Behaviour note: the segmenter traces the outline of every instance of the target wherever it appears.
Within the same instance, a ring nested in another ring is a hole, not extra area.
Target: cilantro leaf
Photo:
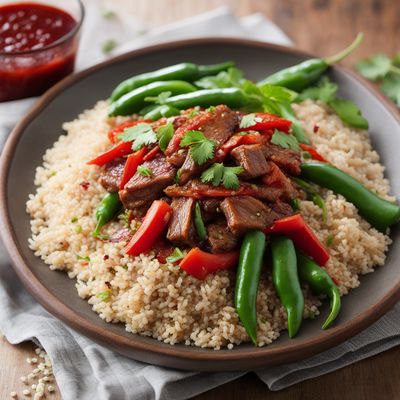
[[[153,96],[145,97],[145,101],[147,102],[151,102],[156,104],[163,105],[165,104],[167,99],[171,96],[172,92],[170,91],[164,91],[166,92],[162,92],[156,96]]]
[[[239,128],[247,128],[251,126],[253,126],[258,122],[257,120],[258,118],[255,113],[249,113],[251,114],[244,115],[241,120]]]
[[[112,39],[107,39],[109,40],[104,41],[101,46],[102,52],[105,54],[107,54],[111,52],[117,46],[117,42],[116,41]]]
[[[359,62],[356,66],[357,69],[361,75],[370,80],[377,80],[382,78],[390,71],[391,67],[391,60],[386,55],[382,54],[376,54],[368,58]]]
[[[203,133],[199,131],[191,130],[193,131],[187,131],[185,135],[182,139],[180,143],[180,147],[189,147],[189,152],[194,161],[198,164],[201,165],[213,158],[216,145],[216,142],[205,137]]]
[[[334,110],[343,122],[353,127],[361,129],[368,129],[369,124],[367,120],[361,115],[361,111],[356,104],[349,100],[343,98],[337,97],[328,103]]]
[[[241,174],[240,173],[244,172],[244,168],[240,166],[236,166],[238,167],[225,167],[224,170],[222,181],[222,183],[225,188],[237,190],[239,187],[239,180],[237,175]]]
[[[400,75],[397,75],[393,73],[389,73],[384,79],[381,85],[381,89],[386,96],[387,96],[392,100],[400,107]],[[400,54],[398,54],[399,60],[400,58]]]
[[[300,149],[299,144],[297,140],[293,135],[289,134],[276,130],[275,131],[271,139],[271,143],[280,146],[284,148],[291,149],[299,151]]]
[[[327,77],[323,77],[316,86],[307,88],[301,93],[297,99],[298,101],[302,101],[306,99],[319,100],[324,101],[322,102],[328,103],[335,98],[338,88],[337,84],[331,82]]]
[[[184,258],[184,253],[180,249],[176,247],[172,253],[171,254],[171,255],[166,258],[166,261],[171,264],[172,264]]]
[[[85,261],[90,262],[90,257],[88,256],[81,256],[78,254],[76,255],[77,259],[77,260],[81,260]]]
[[[215,163],[209,168],[203,172],[200,178],[202,182],[209,183],[211,182],[213,186],[220,186],[221,184],[225,187],[229,189],[233,189],[237,190],[239,187],[239,180],[237,175],[244,172],[244,168],[240,166],[234,167],[227,167],[220,163]]]
[[[156,134],[159,144],[160,148],[163,152],[165,151],[169,143],[172,138],[174,133],[174,129],[173,124],[174,123],[170,122],[166,124],[161,126],[157,129]]]
[[[225,88],[236,87],[240,87],[243,80],[243,72],[236,68],[230,68],[226,71],[222,71],[215,76],[207,76],[200,79],[195,82],[195,85],[203,89]]]
[[[157,137],[150,124],[145,123],[141,123],[137,125],[126,129],[117,137],[122,141],[126,142],[133,141],[132,148],[134,151],[138,150],[146,145],[152,144],[157,142]]]
[[[137,172],[141,175],[146,177],[150,177],[152,174],[151,170],[149,168],[142,166],[144,165],[139,165],[137,168]]]
[[[263,84],[260,88],[262,95],[272,100],[279,102],[292,102],[297,98],[298,94],[295,92],[289,89],[280,86],[265,84]]]

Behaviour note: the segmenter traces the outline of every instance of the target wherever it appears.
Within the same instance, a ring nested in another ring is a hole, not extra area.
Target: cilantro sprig
[[[299,151],[301,150],[299,144],[297,140],[293,135],[282,132],[276,129],[271,139],[271,143],[277,145],[278,145],[284,148]]]
[[[221,163],[214,163],[211,167],[204,171],[201,176],[201,181],[205,183],[210,183],[214,186],[218,186],[223,185],[225,188],[237,190],[239,187],[239,182],[238,175],[243,172],[244,172],[244,168],[240,166],[233,167],[229,167],[225,166]]]
[[[197,164],[201,165],[205,163],[209,160],[213,158],[216,145],[216,142],[205,137],[201,131],[191,130],[186,132],[180,143],[180,147],[189,147],[189,152],[193,159]]]
[[[117,137],[124,142],[128,142],[132,141],[132,150],[136,151],[147,145],[153,144],[157,142],[157,137],[151,125],[146,123],[141,123],[137,125],[126,129]]]
[[[182,251],[182,250],[176,247],[172,253],[166,259],[167,262],[171,264],[172,264],[184,258],[185,254]]]
[[[173,124],[174,123],[170,122],[166,124],[161,126],[157,129],[156,134],[159,144],[160,150],[165,151],[168,145],[174,134],[174,129]]]
[[[392,59],[381,53],[372,56],[359,62],[356,66],[359,73],[367,79],[373,81],[380,82],[380,87],[383,93],[389,97],[396,105],[400,107],[400,52]]]
[[[152,174],[151,170],[149,168],[142,166],[144,165],[139,165],[137,168],[137,172],[141,175],[145,177],[150,177]]]
[[[297,100],[301,101],[306,99],[319,100],[330,106],[344,123],[352,127],[363,129],[368,129],[368,121],[362,116],[361,111],[355,103],[350,100],[337,96],[338,86],[326,77],[323,77],[316,85],[308,88],[301,92]]]

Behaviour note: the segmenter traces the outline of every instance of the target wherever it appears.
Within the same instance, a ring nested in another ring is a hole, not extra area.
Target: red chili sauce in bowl
[[[78,41],[77,33],[79,29],[78,22],[68,13],[52,6],[27,2],[23,3],[7,4],[0,7],[0,101],[8,101],[42,94],[45,90],[73,71]]]

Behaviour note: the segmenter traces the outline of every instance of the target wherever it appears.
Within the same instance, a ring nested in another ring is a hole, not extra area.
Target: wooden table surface
[[[224,5],[229,5],[238,16],[258,12],[262,13],[277,23],[293,40],[299,48],[320,55],[330,55],[346,46],[355,36],[357,32],[363,31],[366,36],[363,46],[353,55],[343,62],[351,67],[357,59],[375,52],[384,52],[391,55],[400,50],[400,0],[394,0],[227,0],[134,0],[113,0],[114,4],[125,6],[128,12],[143,20],[151,27],[174,21]],[[270,392],[267,387],[252,374],[198,396],[196,400],[229,399],[255,400],[267,398],[273,400],[328,399],[341,400],[346,399],[359,400],[378,399],[392,400],[400,398],[400,370],[397,365],[400,354],[399,347],[329,374],[296,385],[280,392]],[[30,368],[25,359],[33,356],[33,345],[28,343],[12,347],[3,337],[0,341],[0,399],[8,399],[10,391],[15,390],[21,393],[23,386],[18,378],[27,373]],[[61,399],[58,393],[48,397],[57,400]],[[104,0],[105,4],[111,4],[112,0]]]

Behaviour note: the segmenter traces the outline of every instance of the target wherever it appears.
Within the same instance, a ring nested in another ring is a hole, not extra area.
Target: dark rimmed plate
[[[61,123],[74,119],[83,110],[91,107],[100,99],[107,98],[112,88],[123,79],[131,75],[182,61],[191,61],[204,64],[233,60],[243,69],[248,77],[257,80],[272,72],[305,59],[308,55],[299,51],[275,45],[253,41],[233,39],[198,39],[164,44],[134,51],[101,64],[67,78],[44,95],[34,108],[12,132],[1,157],[0,196],[1,233],[18,275],[32,295],[49,311],[72,327],[96,341],[129,357],[151,363],[177,368],[196,370],[235,370],[254,369],[303,359],[336,345],[353,336],[374,322],[400,299],[400,275],[398,269],[400,258],[399,229],[392,231],[393,241],[385,266],[361,279],[361,286],[343,299],[343,309],[335,325],[324,332],[320,328],[323,317],[304,322],[300,333],[295,339],[289,340],[285,331],[272,345],[262,348],[256,348],[249,344],[243,344],[231,350],[216,351],[180,345],[173,346],[126,332],[122,324],[106,324],[93,312],[88,304],[77,295],[74,283],[66,274],[51,271],[28,247],[30,232],[29,218],[25,211],[25,204],[29,194],[34,192],[33,180],[36,166],[41,165],[44,151],[50,147],[61,133]],[[387,175],[391,181],[392,191],[398,198],[400,194],[400,160],[397,153],[400,148],[400,119],[395,108],[367,83],[345,68],[335,66],[331,73],[334,80],[339,83],[342,95],[356,101],[370,122],[372,142],[387,168]],[[322,314],[326,315],[327,309],[323,307]]]

